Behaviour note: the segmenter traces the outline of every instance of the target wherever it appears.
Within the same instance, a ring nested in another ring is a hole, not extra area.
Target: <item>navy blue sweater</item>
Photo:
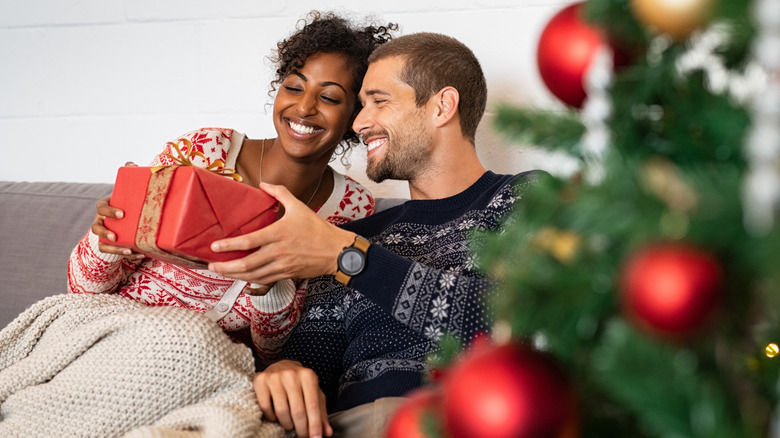
[[[437,348],[440,337],[446,333],[455,335],[466,344],[475,334],[489,330],[486,314],[488,283],[475,268],[473,246],[469,231],[480,229],[496,230],[518,195],[515,186],[534,180],[530,172],[518,175],[498,175],[488,171],[468,189],[452,197],[436,200],[413,200],[343,226],[373,243],[369,249],[365,270],[353,278],[350,287],[345,287],[328,275],[310,280],[302,319],[283,349],[283,358],[297,360],[317,373],[327,400],[329,412],[341,411],[382,397],[403,395],[421,385],[426,368],[426,356]],[[517,177],[518,184],[510,184]]]

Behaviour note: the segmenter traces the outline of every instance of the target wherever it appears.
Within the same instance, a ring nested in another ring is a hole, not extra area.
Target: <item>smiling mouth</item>
[[[319,133],[324,131],[324,129],[306,125],[298,123],[288,120],[288,125],[292,131],[298,134],[303,135],[311,135]]]
[[[367,147],[367,154],[370,155],[383,146],[387,143],[387,137],[377,137],[369,139],[366,143]]]

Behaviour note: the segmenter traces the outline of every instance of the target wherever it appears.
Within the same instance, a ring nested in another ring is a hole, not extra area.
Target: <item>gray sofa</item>
[[[67,264],[70,253],[82,236],[87,232],[96,212],[95,206],[96,200],[111,193],[112,184],[25,182],[0,182],[0,328],[4,327],[31,304],[48,296],[67,292]]]
[[[67,264],[71,251],[89,228],[96,212],[95,204],[98,199],[111,194],[112,184],[59,183],[39,182],[0,182],[0,329],[4,327],[31,304],[47,296],[67,292]],[[377,211],[404,201],[399,199],[377,199]]]

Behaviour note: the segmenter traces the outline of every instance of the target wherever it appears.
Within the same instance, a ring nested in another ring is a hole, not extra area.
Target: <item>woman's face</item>
[[[289,155],[299,158],[317,159],[326,156],[329,160],[334,149],[352,123],[352,118],[356,103],[356,95],[352,89],[353,75],[345,55],[326,53],[315,53],[308,58],[302,68],[290,74],[283,80],[275,98],[273,114],[275,128],[285,150]]]

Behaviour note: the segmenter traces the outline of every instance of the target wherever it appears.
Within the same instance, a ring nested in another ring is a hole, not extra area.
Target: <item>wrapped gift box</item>
[[[100,239],[105,243],[128,248],[151,257],[186,266],[204,268],[208,262],[232,260],[247,255],[251,251],[235,251],[219,253],[211,251],[210,244],[215,240],[245,234],[262,228],[275,221],[279,207],[277,200],[261,190],[198,167],[190,166],[172,166],[163,168],[139,167],[123,167],[119,169],[109,205],[124,210],[123,219],[105,218],[104,226],[116,234],[116,243]]]

